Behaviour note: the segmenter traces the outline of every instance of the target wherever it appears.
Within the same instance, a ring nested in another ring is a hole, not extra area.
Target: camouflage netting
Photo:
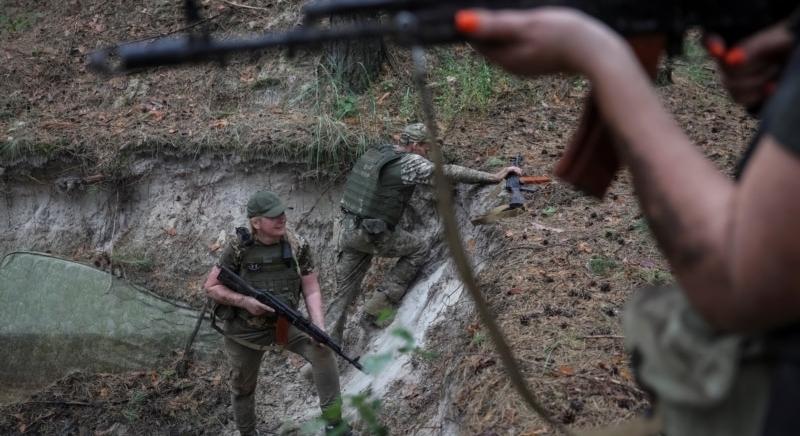
[[[181,352],[191,334],[199,314],[195,310],[163,299],[104,272],[82,264],[38,253],[16,252],[5,256],[0,264],[0,348],[5,351],[0,354],[0,382],[4,385],[42,385],[53,381],[75,370],[99,372],[146,369]],[[205,321],[194,342],[195,355],[208,357],[219,350],[219,337]]]

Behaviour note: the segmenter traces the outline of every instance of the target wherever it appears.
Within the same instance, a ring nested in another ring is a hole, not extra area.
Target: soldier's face
[[[422,156],[427,158],[428,154],[430,148],[428,144],[423,142],[419,142],[415,143],[412,143],[411,148],[411,152]]]
[[[253,222],[253,226],[261,235],[272,238],[278,238],[284,236],[286,231],[286,217],[285,213],[283,213],[276,218],[263,217],[259,217]]]

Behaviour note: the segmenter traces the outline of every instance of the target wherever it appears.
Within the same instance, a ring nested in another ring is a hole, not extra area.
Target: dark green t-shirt
[[[800,156],[800,47],[796,48],[780,83],[777,93],[770,102],[767,109],[765,121],[767,121],[766,132],[772,135],[781,144]]]
[[[739,163],[736,173],[737,179],[741,176],[755,149],[766,133],[775,137],[780,144],[800,156],[800,46],[796,46],[780,82],[776,93],[767,103],[760,115],[762,120],[756,135],[752,140]]]

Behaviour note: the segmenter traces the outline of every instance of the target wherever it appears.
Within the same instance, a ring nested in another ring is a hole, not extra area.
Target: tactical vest
[[[288,242],[283,242],[266,246],[257,242],[243,248],[240,257],[240,276],[254,287],[258,289],[265,289],[274,295],[290,307],[296,308],[299,302],[301,289],[301,279],[297,269],[297,265]]]
[[[343,197],[341,204],[344,209],[362,218],[381,219],[392,225],[397,225],[410,198],[416,185],[403,185],[399,169],[393,169],[389,172],[382,171],[386,165],[399,159],[408,153],[396,151],[394,145],[384,144],[370,149],[356,162],[347,180]]]

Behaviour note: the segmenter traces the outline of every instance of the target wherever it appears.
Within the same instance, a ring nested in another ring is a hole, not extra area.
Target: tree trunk
[[[344,85],[349,92],[360,93],[366,90],[372,82],[376,80],[387,57],[385,45],[382,40],[374,39],[346,41],[337,41],[330,44],[327,54],[327,65],[332,76],[337,82]],[[379,18],[362,16],[340,17],[331,17],[331,26],[350,26],[377,20]]]

